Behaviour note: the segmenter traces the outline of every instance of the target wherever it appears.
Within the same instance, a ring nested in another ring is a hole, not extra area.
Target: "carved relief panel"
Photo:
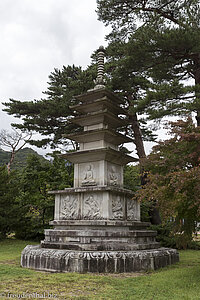
[[[77,196],[73,195],[68,195],[70,196],[65,196],[61,197],[60,206],[60,219],[64,219],[62,220],[69,219],[77,219],[78,217],[79,205]]]
[[[90,163],[86,164],[84,163],[79,165],[79,180],[80,186],[93,186],[97,185],[98,181],[98,171],[99,173],[98,163]]]
[[[139,205],[136,200],[128,199],[127,200],[127,219],[130,220],[139,220],[140,216],[138,215],[140,214],[139,210],[139,208],[140,210]]]
[[[101,206],[100,199],[98,199],[98,196],[94,194],[86,194],[84,195],[83,206],[83,218],[86,219],[100,219],[101,217]]]
[[[108,163],[108,170],[107,174],[108,177],[107,182],[108,180],[108,185],[118,186],[122,186],[122,167],[120,166]]]
[[[123,205],[124,207],[124,202],[123,198],[119,196],[114,196],[113,194],[112,201],[112,218],[115,219],[123,219],[123,214],[124,216],[123,210],[124,212]]]

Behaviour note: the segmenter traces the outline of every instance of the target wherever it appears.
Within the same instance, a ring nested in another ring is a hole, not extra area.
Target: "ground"
[[[159,300],[195,299],[196,300],[200,299],[200,251],[196,250],[190,250],[180,251],[180,262],[174,265],[155,271],[143,273],[113,274],[78,274],[74,273],[56,274],[20,268],[20,254],[23,248],[28,244],[34,244],[33,242],[27,241],[21,241],[13,239],[8,239],[0,243],[0,299],[12,298],[13,299],[21,298],[26,299],[34,298],[41,299],[74,299],[103,299],[107,300],[111,299],[150,300],[152,299]]]

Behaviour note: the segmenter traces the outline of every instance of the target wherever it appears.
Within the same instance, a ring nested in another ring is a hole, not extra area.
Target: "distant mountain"
[[[15,169],[23,168],[26,164],[27,157],[31,154],[34,154],[38,156],[43,160],[45,160],[45,159],[41,154],[40,156],[37,152],[30,148],[27,147],[22,149],[18,152],[17,151],[15,158],[12,168]],[[0,149],[0,166],[7,164],[9,160],[10,156],[10,152]]]

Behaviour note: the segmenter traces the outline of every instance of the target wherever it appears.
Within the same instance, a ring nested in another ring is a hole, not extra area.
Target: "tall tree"
[[[47,91],[43,94],[47,95],[47,99],[42,99],[38,101],[27,101],[23,102],[11,99],[9,103],[4,103],[6,107],[5,111],[17,117],[21,117],[23,120],[23,124],[14,124],[15,127],[39,133],[48,138],[44,138],[38,141],[32,140],[29,142],[39,147],[49,145],[53,148],[59,145],[65,146],[70,142],[64,139],[63,140],[63,135],[80,129],[79,127],[67,121],[74,115],[74,110],[71,110],[70,106],[75,103],[73,96],[83,93],[94,86],[93,80],[96,76],[96,67],[94,63],[84,71],[74,66],[63,67],[63,70],[54,70],[49,77],[50,79]],[[144,128],[141,130],[137,115],[131,103],[131,99],[136,96],[139,83],[139,79],[135,80],[124,78],[122,80],[122,74],[120,75],[119,69],[111,58],[112,52],[108,52],[108,56],[111,57],[106,65],[108,76],[108,88],[117,92],[122,99],[126,114],[130,121],[130,126],[125,128],[125,132],[134,138],[134,143],[135,143],[138,155],[141,160],[146,157],[143,142]],[[141,79],[141,85],[145,85],[145,81]],[[144,135],[149,136],[146,130]],[[136,87],[136,81],[138,81]]]
[[[13,128],[12,132],[8,132],[7,130],[3,129],[0,132],[0,146],[7,147],[10,152],[10,158],[8,162],[7,167],[8,173],[10,173],[11,165],[13,164],[15,157],[16,153],[20,151],[28,142],[31,138],[32,134],[30,133],[24,133],[21,131],[17,130]]]
[[[129,59],[127,62],[132,69],[145,72],[152,82],[146,96],[143,100],[142,105],[146,105],[146,113],[153,119],[159,119],[166,115],[170,115],[179,114],[192,111],[196,112],[197,125],[200,125],[200,38],[200,17],[200,8],[198,0],[184,1],[143,0],[133,1],[126,1],[98,0],[98,13],[100,20],[104,21],[106,25],[111,24],[113,29],[109,37],[111,43],[119,43],[122,39],[126,45],[125,50]],[[193,79],[188,84],[187,79]]]
[[[30,143],[39,147],[50,145],[53,148],[57,147],[66,143],[66,141],[62,136],[63,134],[78,130],[77,126],[69,122],[69,120],[75,113],[69,108],[75,102],[73,96],[87,91],[92,86],[94,78],[92,68],[88,71],[84,71],[79,67],[75,67],[74,65],[66,67],[64,65],[62,70],[55,69],[49,76],[49,85],[47,91],[43,93],[46,95],[46,99],[30,101],[25,101],[23,102],[18,100],[10,99],[10,102],[3,104],[7,107],[4,110],[9,114],[22,119],[24,123],[18,124],[13,124],[14,127],[21,129],[25,129],[31,132],[39,133],[44,137],[40,140],[31,140]]]
[[[199,69],[197,59],[199,54],[198,13],[198,1],[138,1],[114,1],[98,0],[98,12],[100,19],[113,26],[112,41],[107,50],[109,60],[108,69],[112,79],[110,85],[111,89],[118,92],[123,96],[125,109],[127,107],[127,115],[130,120],[129,133],[134,132],[134,141],[139,156],[141,160],[146,157],[143,142],[144,138],[149,138],[149,132],[144,120],[138,115],[148,116],[152,119],[159,119],[166,115],[177,114],[193,111],[197,111],[197,120],[199,124],[199,90],[198,79]],[[79,129],[67,120],[75,113],[69,108],[73,101],[73,95],[83,93],[93,86],[92,81],[96,76],[94,64],[85,71],[75,66],[64,67],[61,71],[56,69],[50,76],[49,89],[45,92],[47,99],[22,102],[15,100],[5,103],[7,112],[23,119],[23,124],[14,124],[19,128],[26,128],[41,133],[45,138],[39,141],[31,141],[38,146],[44,146],[48,144],[54,147],[65,142],[62,137],[62,133],[67,133]],[[183,80],[193,77],[196,85],[183,86]],[[140,21],[138,26],[136,20]]]
[[[118,42],[116,43],[112,43],[108,46],[106,50],[107,58],[106,69],[108,76],[108,85],[111,90],[115,91],[118,95],[123,101],[123,107],[126,113],[126,116],[129,120],[129,126],[123,129],[125,133],[133,137],[136,148],[137,153],[139,157],[141,166],[146,157],[144,145],[144,141],[155,141],[155,136],[147,125],[143,117],[141,117],[144,113],[145,105],[142,104],[143,99],[146,90],[149,86],[149,80],[146,75],[133,69],[128,62],[129,58],[128,54],[126,50],[126,44],[123,42]]]
[[[199,198],[200,176],[200,127],[195,126],[191,118],[189,118],[185,121],[181,120],[170,124],[170,135],[173,136],[169,140],[162,142],[155,146],[146,161],[146,167],[149,171],[148,181],[138,192],[138,197],[141,201],[156,202],[162,215],[162,219],[167,222],[173,219],[175,220],[175,224],[174,231],[178,246],[187,247],[192,239],[192,234],[196,232],[197,227],[197,223],[200,219],[200,202]]]
[[[133,33],[137,28],[145,23],[154,23],[154,25],[161,20],[165,25],[170,27],[172,23],[178,26],[185,27],[191,25],[199,24],[199,0],[182,0],[178,1],[174,0],[138,0],[134,1],[126,0],[120,0],[116,1],[112,0],[97,0],[97,12],[100,20],[102,21],[107,25],[112,25],[112,35],[115,36],[120,34],[126,36]]]

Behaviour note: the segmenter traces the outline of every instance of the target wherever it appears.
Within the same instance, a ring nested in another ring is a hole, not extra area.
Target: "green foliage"
[[[140,203],[141,217],[141,221],[144,222],[150,222],[150,212],[152,208],[154,205],[155,204],[151,201],[147,201],[143,199],[142,199]]]
[[[46,160],[42,157],[44,156],[39,155],[37,152],[30,148],[27,147],[20,150],[16,153],[14,162],[13,163],[11,167],[11,169],[18,170],[22,169],[26,165],[26,161],[29,155],[34,154],[38,156],[42,160]],[[0,166],[6,165],[8,162],[10,158],[11,153],[7,151],[5,151],[0,149]]]
[[[148,201],[157,203],[162,215],[163,220],[167,221],[170,217],[175,220],[173,229],[176,240],[177,246],[185,248],[190,246],[192,239],[192,235],[196,230],[196,222],[200,220],[200,202],[199,198],[200,176],[200,169],[199,165],[200,157],[200,128],[194,125],[191,118],[188,118],[187,121],[180,121],[171,123],[171,133],[173,137],[167,141],[161,142],[154,149],[147,159],[146,166],[149,169],[150,173],[147,184],[138,192],[138,198],[143,201]]]
[[[134,166],[132,165],[126,165],[124,168],[124,187],[133,191],[137,191],[139,188],[141,183],[140,174],[140,169],[139,165]]]
[[[72,182],[73,174],[72,166],[62,159],[60,158],[54,153],[54,158],[51,162],[44,160],[40,160],[39,156],[33,155],[29,156],[25,167],[19,177],[19,193],[15,200],[18,208],[18,212],[16,225],[14,229],[16,237],[24,239],[38,239],[43,237],[44,229],[49,227],[49,221],[53,219],[54,203],[54,196],[47,193],[51,190],[60,189],[71,186]]]
[[[0,167],[0,239],[4,238],[11,233],[15,233],[16,237],[19,237],[23,239],[40,239],[44,233],[44,228],[49,227],[49,221],[53,219],[54,203],[54,196],[47,193],[51,190],[63,189],[67,187],[71,187],[73,183],[73,168],[71,164],[60,157],[58,153],[54,153],[51,161],[48,161],[35,154],[30,155],[27,159],[26,166],[16,171],[12,171],[9,175],[6,166]]]
[[[18,179],[18,173],[12,171],[9,175],[6,166],[2,166],[1,168],[0,166],[0,239],[1,239],[5,238],[7,234],[11,233],[16,224],[17,209],[15,201],[15,197],[16,197],[19,191],[18,182],[17,177]]]
[[[38,157],[33,155],[28,158],[26,166],[21,174],[19,183],[20,185],[20,192],[16,200],[20,214],[18,216],[17,221],[17,225],[15,229],[16,236],[22,238],[39,238],[43,234],[43,230],[48,224],[49,218],[53,216],[53,206],[54,202],[52,196],[48,195],[48,174],[49,164],[48,162],[42,163],[41,162]]]
[[[189,116],[186,121],[182,120],[175,122],[171,122],[166,128],[171,129],[169,134],[173,137],[168,140],[158,143],[158,145],[154,147],[152,152],[149,157],[148,162],[148,166],[154,174],[157,173],[161,173],[164,175],[170,172],[179,171],[187,171],[186,174],[191,169],[199,166],[200,152],[200,128],[195,126],[195,125]]]
[[[180,28],[165,28],[145,26],[137,30],[128,43],[129,53],[133,53],[130,63],[134,66],[134,61],[137,60],[137,64],[139,63],[141,68],[145,69],[148,77],[152,78],[152,84],[150,84],[143,101],[145,105],[145,111],[150,119],[157,119],[167,115],[173,115],[184,114],[187,112],[193,111],[197,112],[199,109],[199,102],[198,98],[199,82],[197,69],[199,64],[197,60],[200,50],[198,46],[200,44],[199,35],[199,29],[187,28],[187,30]],[[190,85],[185,81],[189,79],[195,79],[195,85]]]
[[[161,246],[165,247],[183,249],[189,248],[190,249],[199,250],[200,246],[198,242],[191,239],[186,239],[184,234],[179,234],[181,233],[174,234],[174,230],[176,226],[176,221],[175,223],[172,219],[170,222],[166,222],[162,224],[158,225],[152,225],[151,224],[150,229],[157,231],[157,234],[156,239],[160,244]]]
[[[174,222],[166,222],[168,223],[157,225],[151,225],[150,229],[153,230],[157,231],[157,234],[156,239],[160,244],[162,247],[166,247],[173,248],[177,247],[177,242],[174,236],[173,237],[173,232]]]
[[[124,187],[133,191],[136,192],[141,188],[144,183],[145,179],[143,180],[142,181],[142,176],[146,178],[145,173],[141,174],[141,169],[140,165],[126,165],[124,168]],[[160,221],[159,216],[155,215],[154,208],[155,210],[155,205],[154,201],[141,201],[140,203],[141,221],[144,222],[150,222],[154,221],[158,222],[158,217]],[[152,216],[154,216],[154,220],[152,220]]]
[[[107,25],[112,25],[112,31],[111,38],[117,38],[126,36],[131,33],[144,23],[153,23],[155,26],[159,22],[165,26],[169,27],[173,25],[184,27],[188,26],[188,24],[194,25],[199,25],[199,19],[200,14],[199,9],[199,0],[184,0],[178,1],[174,0],[170,1],[156,0],[149,0],[145,1],[141,0],[134,1],[124,0],[120,0],[116,1],[112,0],[97,0],[97,12],[100,20],[104,22]]]
[[[9,114],[22,119],[24,123],[14,124],[14,127],[33,132],[38,132],[43,136],[42,140],[31,140],[30,143],[40,147],[45,147],[49,145],[53,148],[59,145],[66,148],[69,144],[69,141],[62,137],[66,134],[81,130],[77,125],[69,122],[70,118],[76,114],[71,107],[77,101],[74,96],[85,92],[93,86],[93,80],[96,76],[96,65],[91,65],[85,70],[72,66],[65,67],[61,70],[56,69],[49,75],[48,90],[44,93],[48,99],[42,99],[38,101],[20,101],[11,99],[9,103],[4,103],[6,108],[4,110]],[[140,121],[137,116],[138,113],[143,114],[143,107],[140,101],[143,94],[143,90],[147,87],[149,82],[144,76],[135,74],[131,76],[127,69],[129,65],[129,60],[124,66],[119,64],[120,51],[123,51],[123,46],[116,45],[114,50],[112,46],[106,49],[108,61],[105,66],[107,77],[107,88],[117,93],[123,101],[122,106],[126,110],[122,111],[130,121],[128,127],[119,130],[132,137],[137,149],[138,157],[145,157],[145,153],[142,139],[149,140],[154,140],[154,137],[150,129],[147,128],[147,124],[142,120]],[[138,109],[138,103],[140,103],[140,109]]]
[[[175,115],[183,115],[191,111],[195,112],[199,112],[199,87],[200,85],[198,68],[199,68],[198,56],[200,51],[199,29],[188,28],[187,30],[180,28],[169,29],[158,26],[150,26],[149,24],[136,30],[127,41],[111,41],[107,49],[108,57],[111,65],[110,67],[112,74],[112,88],[118,90],[128,102],[127,95],[130,101],[129,110],[129,114],[134,113],[145,115],[146,120],[159,120],[166,116]],[[145,122],[143,125],[141,118],[140,123],[141,128],[146,130]],[[187,79],[195,79],[195,85],[191,80],[189,85]]]
[[[9,114],[22,119],[23,123],[12,125],[15,127],[21,129],[39,133],[43,136],[43,140],[31,140],[30,143],[39,147],[50,145],[53,149],[59,144],[63,144],[66,142],[61,135],[69,133],[77,130],[78,126],[67,121],[74,115],[74,111],[69,107],[75,103],[73,97],[88,90],[93,85],[94,71],[92,66],[85,71],[82,71],[82,68],[73,66],[64,67],[64,65],[62,70],[55,69],[49,76],[49,85],[48,90],[44,93],[48,98],[44,99],[32,101],[22,101],[11,99],[9,103],[4,103],[6,108],[4,110]]]
[[[9,160],[10,153],[1,149],[0,150],[0,165],[2,166],[7,164]]]
[[[68,188],[73,187],[74,173],[74,168],[72,164],[68,161],[62,158],[62,157],[59,152],[55,152],[50,156],[52,156],[51,163],[51,165],[48,172],[48,175],[50,179],[50,186],[51,190],[61,190],[65,188]]]
[[[137,1],[129,1],[97,0],[99,18],[107,24],[111,24],[113,30],[110,36],[110,43],[106,50],[107,62],[105,67],[108,81],[107,85],[109,89],[116,92],[123,100],[123,106],[126,115],[130,122],[129,126],[121,130],[133,137],[138,156],[142,159],[146,156],[143,144],[144,140],[155,140],[155,136],[145,121],[149,119],[157,120],[169,115],[181,115],[191,111],[196,112],[198,125],[200,125],[200,106],[199,102],[200,96],[200,63],[199,56],[200,50],[199,17],[200,13],[198,0],[166,1],[159,0]],[[32,141],[31,143],[41,147],[49,144],[52,148],[60,144],[69,144],[62,135],[81,129],[67,121],[75,114],[71,107],[74,103],[73,96],[83,93],[93,86],[92,82],[96,75],[96,70],[94,65],[89,66],[85,71],[75,65],[66,67],[61,70],[55,69],[49,77],[49,89],[44,93],[48,98],[37,101],[28,101],[22,102],[11,99],[9,103],[5,103],[5,110],[10,114],[23,119],[23,124],[14,124],[18,128],[37,132],[44,136],[40,141]],[[187,79],[194,79],[195,83],[188,86]]]
[[[110,43],[106,50],[107,63],[105,64],[105,68],[107,76],[107,84],[108,88],[115,92],[122,100],[122,106],[126,115],[129,120],[129,124],[124,130],[125,134],[127,134],[132,137],[133,137],[139,157],[143,156],[145,155],[141,155],[140,146],[140,141],[154,141],[156,136],[148,126],[144,118],[144,112],[146,105],[144,101],[144,96],[146,95],[146,91],[149,89],[150,83],[149,78],[147,78],[146,74],[137,70],[141,70],[141,66],[137,66],[138,59],[134,60],[134,66],[133,63],[132,56],[133,50],[129,54],[128,44],[121,41]]]
[[[198,0],[169,1],[155,0],[141,1],[126,1],[98,0],[97,2],[99,19],[107,25],[112,25],[112,32],[108,37],[110,42],[108,48],[108,52],[113,49],[114,55],[119,77],[123,84],[132,80],[133,86],[137,91],[132,100],[132,110],[139,114],[145,114],[147,120],[161,120],[164,116],[179,115],[184,115],[189,112],[195,112],[198,125],[200,126],[200,45],[200,8]],[[141,80],[138,87],[137,80]]]

